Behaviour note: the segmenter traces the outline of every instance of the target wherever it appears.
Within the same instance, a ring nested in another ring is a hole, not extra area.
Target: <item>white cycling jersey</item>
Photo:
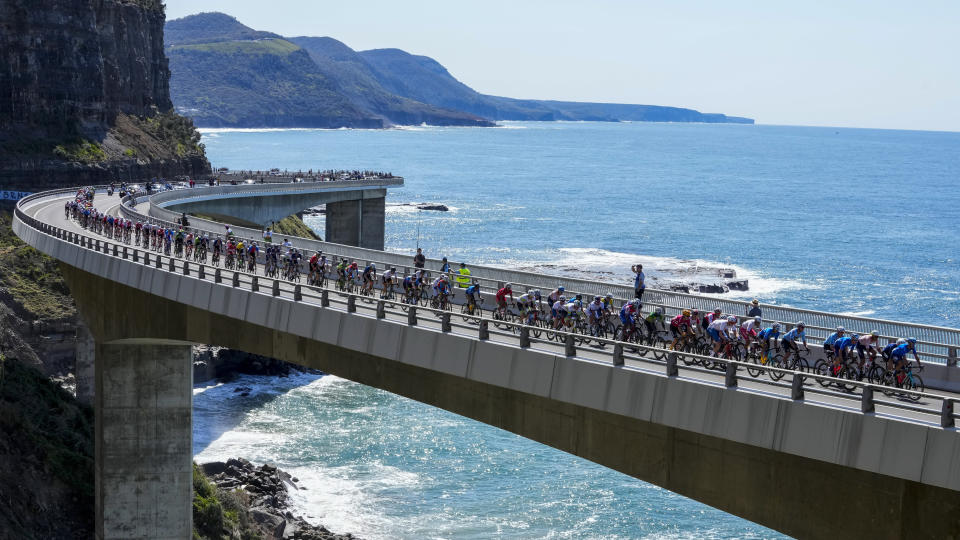
[[[724,319],[719,319],[712,322],[709,326],[709,328],[718,332],[722,334],[726,332],[731,325]]]

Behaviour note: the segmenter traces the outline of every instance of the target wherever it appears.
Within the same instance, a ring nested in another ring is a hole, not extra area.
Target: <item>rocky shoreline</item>
[[[350,533],[342,534],[334,533],[320,525],[314,525],[293,514],[290,508],[290,491],[304,490],[308,488],[298,486],[298,479],[270,464],[264,464],[257,467],[244,458],[233,458],[223,462],[211,462],[200,465],[201,470],[210,482],[219,490],[227,492],[241,490],[249,496],[249,513],[252,520],[270,539],[315,540],[354,540],[358,538]]]

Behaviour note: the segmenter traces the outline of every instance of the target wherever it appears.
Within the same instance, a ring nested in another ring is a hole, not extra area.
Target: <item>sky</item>
[[[353,2],[318,0],[165,0],[168,20],[203,11],[219,11],[232,15],[247,26],[288,36],[331,36],[358,50],[392,47],[432,57],[445,66],[453,76],[480,92],[508,97],[667,105],[755,118],[757,123],[956,131],[960,131],[960,0],[848,0],[788,2],[765,0],[686,1],[608,0],[577,1],[555,0],[487,0],[483,2],[367,0]]]

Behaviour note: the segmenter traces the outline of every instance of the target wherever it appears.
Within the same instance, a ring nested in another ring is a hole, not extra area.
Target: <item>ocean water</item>
[[[452,208],[444,213],[390,205],[387,212],[387,249],[411,251],[419,244],[430,255],[447,255],[449,260],[541,268],[627,283],[630,265],[640,261],[652,275],[670,278],[694,268],[730,267],[750,280],[751,290],[739,296],[758,296],[765,302],[955,327],[960,320],[960,133],[725,125],[569,123],[508,123],[496,129],[419,127],[381,131],[347,130],[205,130],[203,140],[214,165],[237,169],[382,169],[406,177],[404,188],[390,191],[389,203],[437,202]],[[335,377],[305,377],[242,380],[258,390],[244,399],[232,391],[239,382],[195,391],[195,448],[200,461],[240,455],[295,470],[307,488],[296,497],[302,510],[335,530],[376,538],[647,538],[704,538],[777,537],[776,533],[636,480],[476,422]],[[322,217],[307,221],[322,233]]]

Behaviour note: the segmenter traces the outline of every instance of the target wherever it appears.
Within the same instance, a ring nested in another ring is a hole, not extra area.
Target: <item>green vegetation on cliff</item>
[[[9,295],[18,308],[25,311],[32,319],[61,320],[75,316],[76,310],[73,300],[56,261],[26,244],[15,235],[10,227],[12,215],[9,211],[1,211],[0,216],[0,285]]]
[[[93,413],[92,408],[79,405],[72,396],[38,371],[17,360],[0,356],[0,465],[0,536],[7,538],[91,538],[93,533],[94,467]]]
[[[250,497],[242,489],[228,490],[219,489],[210,482],[195,462],[193,468],[193,539],[198,540],[253,540],[264,538],[249,517]]]
[[[278,240],[277,236],[287,235],[287,236],[308,238],[320,240],[320,237],[314,233],[312,229],[297,215],[292,215],[275,223],[273,228],[274,234],[274,242],[282,241],[282,239]]]

